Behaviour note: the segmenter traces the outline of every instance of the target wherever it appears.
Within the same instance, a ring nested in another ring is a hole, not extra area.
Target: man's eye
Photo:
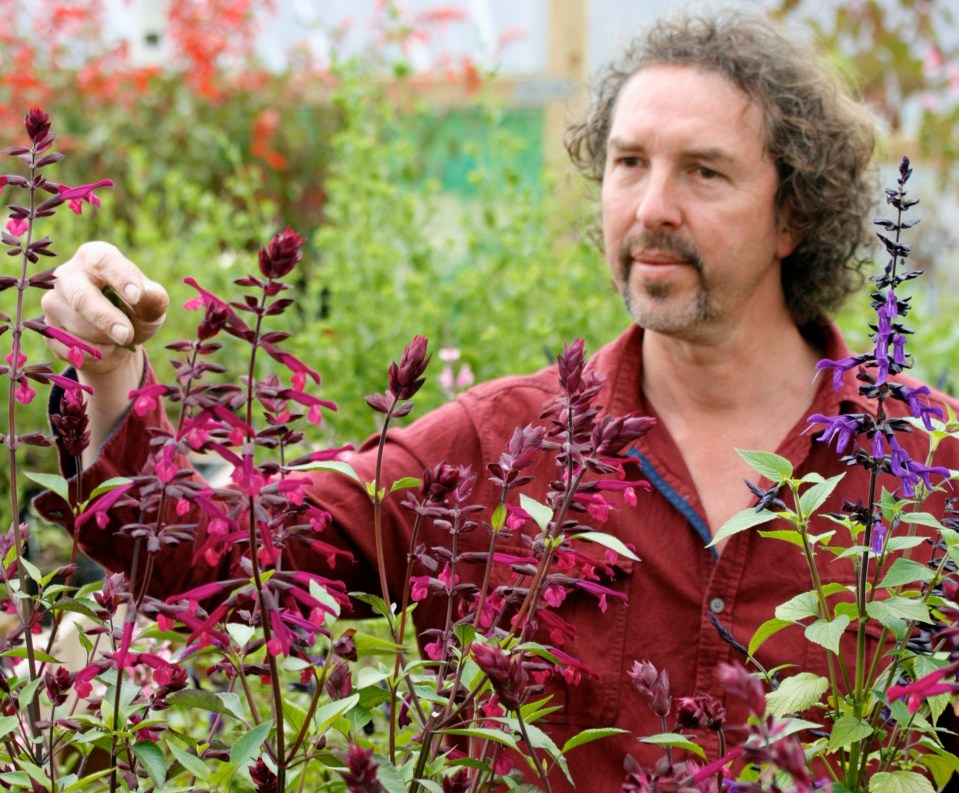
[[[698,176],[706,180],[718,178],[720,175],[717,171],[705,166],[697,166],[696,171]]]
[[[640,158],[632,156],[625,156],[617,159],[617,163],[621,166],[631,168],[638,166],[640,163]]]

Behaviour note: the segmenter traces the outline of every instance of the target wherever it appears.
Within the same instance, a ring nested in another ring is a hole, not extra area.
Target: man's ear
[[[777,238],[775,250],[776,257],[781,260],[792,254],[801,241],[802,237],[794,228],[791,209],[785,202],[777,211]]]

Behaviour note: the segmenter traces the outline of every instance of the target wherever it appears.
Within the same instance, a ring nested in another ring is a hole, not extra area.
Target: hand
[[[137,369],[140,355],[131,353],[132,345],[142,343],[154,335],[163,323],[168,302],[167,293],[161,285],[150,280],[114,246],[103,242],[90,242],[81,246],[71,260],[57,268],[54,288],[44,295],[42,305],[46,322],[97,346],[104,355],[100,361],[88,358],[83,368],[82,380],[110,374],[119,368]],[[59,342],[48,340],[51,349],[63,359],[68,350]],[[112,289],[122,302],[120,307],[115,306],[103,291],[106,286]]]

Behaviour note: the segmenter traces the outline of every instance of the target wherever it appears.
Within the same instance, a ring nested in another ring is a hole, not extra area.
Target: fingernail
[[[131,283],[126,285],[123,290],[125,299],[132,305],[135,305],[139,300],[141,296],[141,290],[135,285]]]
[[[128,329],[123,325],[118,323],[111,327],[110,336],[119,344],[125,344],[128,336]]]

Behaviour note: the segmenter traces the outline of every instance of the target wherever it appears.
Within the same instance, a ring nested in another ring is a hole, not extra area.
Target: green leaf
[[[20,562],[31,579],[39,584],[43,577],[39,568],[35,565],[25,558],[21,557]]]
[[[200,689],[187,689],[170,694],[166,699],[170,704],[179,708],[196,708],[234,717],[240,719],[244,718],[238,695],[226,693],[216,693]]]
[[[637,562],[642,561],[621,540],[614,536],[606,533],[595,531],[591,531],[573,535],[572,538],[592,542],[601,545],[614,551],[621,556]]]
[[[902,597],[894,596],[886,599],[872,601],[866,604],[867,615],[883,624],[890,618],[896,618],[927,623],[931,622],[927,607],[922,602]]]
[[[898,557],[891,565],[878,588],[887,589],[921,581],[926,582],[930,581],[935,577],[935,573],[926,566],[909,559]]]
[[[831,494],[845,474],[843,473],[831,477],[820,483],[814,485],[805,490],[800,496],[799,505],[802,514],[807,520],[818,510]]]
[[[924,775],[910,771],[901,770],[892,772],[877,772],[869,780],[869,793],[936,793],[930,782]]]
[[[392,672],[383,668],[361,667],[355,675],[355,689],[361,689],[376,685],[390,678]]]
[[[27,647],[17,647],[6,651],[0,652],[0,657],[4,657],[27,658],[29,654]],[[50,655],[42,651],[34,649],[33,654],[35,659],[45,663],[60,664],[63,663]]]
[[[806,618],[819,616],[819,602],[815,591],[811,590],[799,594],[777,607],[774,612],[776,619],[792,622],[796,622]]]
[[[65,501],[69,502],[68,482],[64,477],[50,474],[38,473],[24,472],[24,476],[47,490],[51,491],[62,498]]]
[[[894,552],[911,549],[925,543],[926,539],[921,536],[896,536],[889,539],[886,547],[889,552]]]
[[[586,729],[576,734],[566,741],[562,748],[562,753],[565,754],[570,750],[579,746],[614,735],[623,733],[629,731],[616,728],[594,728],[592,729]]]
[[[0,739],[4,738],[19,726],[19,719],[15,716],[0,717]]]
[[[124,477],[115,477],[101,483],[93,489],[89,497],[88,502],[93,499],[105,493],[132,482],[134,480]]]
[[[359,657],[364,657],[376,655],[394,655],[402,650],[401,646],[396,644],[390,640],[370,634],[358,631],[352,636]]]
[[[553,512],[549,507],[524,494],[520,494],[520,507],[532,517],[541,530],[545,530],[552,518]]]
[[[666,746],[683,749],[692,752],[705,759],[705,751],[697,744],[684,735],[673,733],[664,733],[639,739],[643,743]]]
[[[351,598],[355,599],[368,604],[377,613],[384,617],[389,621],[392,621],[392,610],[388,607],[383,598],[379,596],[361,592],[349,592]]]
[[[507,746],[514,749],[518,749],[516,739],[508,733],[494,728],[472,727],[474,728],[460,728],[443,730],[443,734],[457,735],[487,740]]]
[[[132,746],[132,750],[146,770],[158,790],[162,789],[166,780],[166,763],[163,753],[159,747],[152,741],[145,740],[136,743]]]
[[[398,490],[403,489],[415,488],[420,486],[422,479],[415,477],[404,477],[393,482],[390,488],[389,492],[392,493]]]
[[[805,548],[801,534],[794,529],[788,529],[786,530],[781,530],[767,531],[759,530],[759,535],[764,538],[768,538],[787,542],[800,548]]]
[[[712,547],[722,540],[747,529],[766,523],[780,516],[766,509],[757,513],[754,508],[748,508],[732,516],[717,532],[710,543],[705,547]]]
[[[736,451],[751,468],[761,475],[773,482],[778,484],[793,477],[793,466],[789,460],[779,455],[763,451],[752,451],[736,449]]]
[[[458,643],[460,647],[466,648],[472,643],[476,635],[476,631],[472,624],[468,623],[465,623],[454,626],[453,631]]]
[[[819,702],[829,685],[827,678],[808,672],[801,672],[793,676],[784,678],[777,689],[766,695],[766,713],[778,717],[782,717],[792,713],[804,711]]]
[[[838,654],[840,641],[850,622],[850,618],[840,613],[834,620],[819,619],[807,626],[804,633],[808,640]]]
[[[241,648],[245,647],[250,640],[252,639],[256,632],[255,628],[251,626],[238,623],[227,623],[226,629],[236,647]]]
[[[834,751],[848,747],[871,736],[874,731],[867,722],[850,715],[843,715],[832,726],[828,745],[829,751]]]
[[[760,625],[753,635],[748,646],[748,651],[750,655],[755,655],[756,652],[767,639],[784,628],[793,624],[793,621],[776,618],[773,618]]]
[[[236,742],[230,753],[230,763],[244,768],[258,755],[261,747],[268,736],[273,726],[272,720],[266,720],[242,735]]]
[[[302,465],[289,468],[290,471],[300,471],[325,470],[334,471],[348,476],[358,483],[361,483],[360,478],[353,468],[346,462],[334,460],[327,460],[313,462]]]
[[[317,709],[314,716],[314,720],[317,725],[317,730],[318,734],[324,733],[333,723],[338,718],[357,705],[360,699],[359,694],[353,694],[346,698],[326,703]]]
[[[187,772],[201,780],[207,779],[211,771],[201,759],[176,745],[173,741],[169,741],[166,745],[173,757]]]
[[[39,677],[24,686],[20,693],[19,699],[19,703],[21,707],[29,706],[33,701],[37,691],[43,681],[42,678]]]
[[[114,769],[111,767],[107,767],[78,779],[63,790],[62,793],[84,793],[92,789],[91,783],[99,779],[112,773]]]
[[[499,502],[494,510],[491,520],[491,525],[494,533],[498,533],[504,526],[508,513],[505,505],[503,502]]]
[[[66,611],[81,614],[91,619],[98,619],[96,613],[84,602],[80,600],[69,598],[63,598],[49,605],[49,610],[54,611]]]
[[[935,516],[929,513],[919,512],[903,512],[901,515],[902,522],[910,524],[930,527],[941,530],[946,528]]]

